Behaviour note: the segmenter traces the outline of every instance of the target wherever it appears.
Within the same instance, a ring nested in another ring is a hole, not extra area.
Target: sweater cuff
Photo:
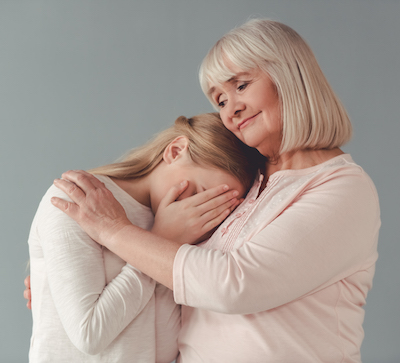
[[[185,283],[184,278],[184,267],[185,261],[190,250],[195,247],[191,245],[184,244],[178,250],[174,260],[173,267],[173,289],[174,299],[177,304],[186,305]]]

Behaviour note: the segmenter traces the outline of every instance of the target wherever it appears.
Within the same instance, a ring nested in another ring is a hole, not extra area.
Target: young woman
[[[31,228],[29,240],[32,294],[33,329],[29,362],[172,362],[177,356],[177,336],[180,326],[180,309],[173,301],[172,292],[125,262],[112,252],[93,241],[73,220],[53,206],[50,201],[52,197],[65,198],[65,194],[55,187],[51,187],[42,199]],[[130,222],[144,229],[150,229],[157,209],[170,188],[183,179],[188,181],[179,200],[215,187],[225,191],[224,197],[214,205],[211,227],[220,223],[238,204],[240,199],[249,188],[259,165],[260,157],[234,137],[223,125],[218,114],[204,114],[188,119],[182,116],[176,120],[174,126],[161,133],[153,140],[139,149],[135,149],[120,162],[90,170],[96,179],[105,186],[120,203]],[[224,187],[228,184],[236,190],[230,192]],[[192,213],[186,207],[186,213]]]
[[[92,238],[153,278],[174,290],[174,301],[182,305],[182,326],[179,338],[180,362],[360,362],[360,348],[363,338],[363,306],[374,275],[380,219],[378,197],[373,183],[360,166],[339,148],[351,138],[351,125],[345,110],[329,85],[308,45],[294,30],[283,24],[268,20],[252,20],[227,34],[217,42],[203,61],[199,77],[204,91],[219,111],[224,125],[246,144],[256,149],[267,158],[265,173],[258,178],[242,204],[223,223],[207,242],[199,246],[191,245],[205,230],[186,227],[195,225],[196,214],[176,217],[183,203],[170,198],[158,208],[152,234],[131,224],[116,201],[94,177],[84,172],[72,171],[63,174],[64,180],[55,181],[56,186],[68,193],[73,202],[54,199],[53,204],[77,221]],[[198,218],[204,218],[204,208],[196,207],[200,202],[209,203],[221,197],[217,188],[184,201],[198,211]],[[177,185],[170,194],[178,195],[184,189]]]

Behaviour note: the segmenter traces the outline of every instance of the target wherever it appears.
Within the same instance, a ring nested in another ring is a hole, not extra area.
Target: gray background
[[[28,253],[27,239],[31,222],[40,199],[54,178],[69,168],[89,168],[113,161],[127,150],[144,142],[154,133],[170,125],[177,116],[183,114],[188,116],[213,110],[198,86],[197,73],[200,62],[214,42],[228,30],[254,16],[269,17],[289,24],[308,40],[333,87],[346,106],[354,124],[355,134],[353,141],[344,148],[370,175],[375,182],[380,196],[383,221],[379,249],[380,254],[373,288],[367,300],[365,325],[366,334],[362,350],[364,363],[400,362],[400,308],[400,272],[399,215],[400,195],[397,184],[399,180],[400,26],[400,2],[393,0],[334,0],[225,0],[176,0],[110,1],[64,0],[40,1],[0,0],[0,81],[1,233],[0,362],[27,362],[31,328],[31,315],[22,296]]]

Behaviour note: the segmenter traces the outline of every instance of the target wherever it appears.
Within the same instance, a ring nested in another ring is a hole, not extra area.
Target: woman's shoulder
[[[140,227],[145,229],[149,229],[152,224],[154,220],[154,216],[152,210],[148,207],[142,204],[135,199],[125,190],[120,186],[118,182],[107,176],[103,175],[95,175],[99,180],[103,182],[108,189],[112,192],[114,196],[117,200],[123,207],[126,213],[129,220],[134,224]]]
[[[346,180],[346,184],[353,184],[359,186],[364,185],[374,193],[377,194],[376,188],[371,178],[362,167],[354,161],[350,154],[344,154],[336,158],[326,165],[320,168],[320,172],[322,175],[326,173],[326,174],[330,175],[335,178],[342,178]]]
[[[335,196],[335,199],[342,199],[347,201],[347,203],[361,205],[368,209],[379,213],[379,200],[376,188],[371,178],[360,165],[355,162],[349,154],[344,154],[324,163],[319,167],[309,181],[309,190],[319,191],[320,197],[329,199],[330,196]]]
[[[309,192],[313,193],[316,192],[322,198],[327,198],[331,195],[342,195],[344,198],[355,201],[361,199],[368,200],[374,203],[379,209],[378,193],[372,180],[362,167],[354,161],[350,154],[341,154],[316,165],[305,169],[291,170],[284,171],[275,175],[276,180],[270,180],[278,186],[285,186],[291,190],[296,190],[300,193]]]

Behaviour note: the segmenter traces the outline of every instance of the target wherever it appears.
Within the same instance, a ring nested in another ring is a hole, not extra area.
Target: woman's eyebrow
[[[227,80],[222,83],[233,83],[237,81],[238,79],[239,78],[243,76],[248,76],[251,74],[248,72],[239,72]],[[215,92],[216,88],[215,86],[214,86],[209,89],[208,94],[210,97]]]
[[[208,91],[207,95],[210,97],[212,97],[213,93],[215,92],[216,88],[214,85],[213,87],[211,87]]]
[[[245,71],[244,72],[240,72],[234,75],[234,76],[227,80],[228,83],[232,83],[238,80],[238,78],[239,78],[243,76],[249,76],[250,74],[249,72]]]

